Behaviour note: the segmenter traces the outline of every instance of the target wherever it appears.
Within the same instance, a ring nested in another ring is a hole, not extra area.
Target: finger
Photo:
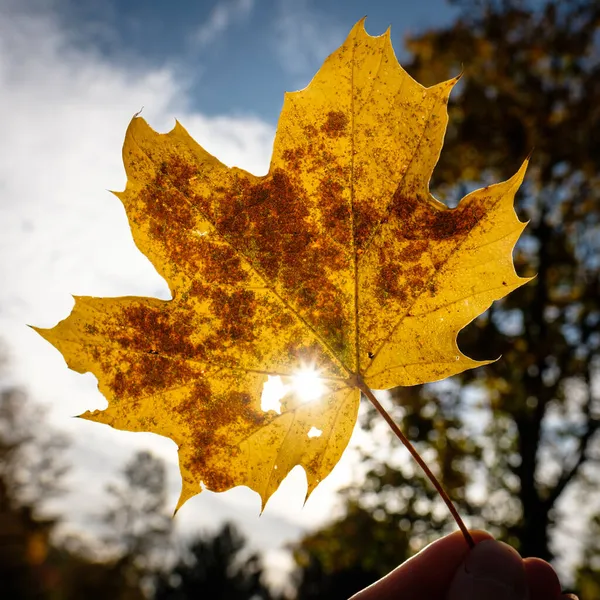
[[[538,558],[526,558],[523,562],[530,594],[530,600],[559,600],[561,597],[561,586],[557,575],[553,568],[546,562]]]
[[[405,600],[442,600],[458,567],[464,560],[470,550],[460,530],[434,542],[379,581],[354,596],[350,600],[394,600],[399,597]],[[476,544],[484,540],[489,540],[493,537],[486,532],[474,530],[471,534]]]
[[[527,596],[527,582],[523,562],[518,552],[506,544],[493,540],[484,540],[476,546],[466,557],[464,562],[457,570],[449,589],[447,600],[524,600]]]

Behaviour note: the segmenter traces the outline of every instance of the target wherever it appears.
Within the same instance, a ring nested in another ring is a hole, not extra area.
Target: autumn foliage
[[[470,359],[460,351],[455,340],[459,331],[494,302],[527,281],[515,274],[511,252],[525,225],[518,220],[513,208],[514,196],[524,176],[526,162],[510,180],[469,193],[452,211],[429,194],[429,182],[440,153],[448,119],[446,105],[457,78],[426,88],[412,79],[397,63],[388,35],[369,37],[360,21],[343,45],[328,58],[307,89],[286,95],[276,135],[269,173],[264,178],[224,165],[195,142],[179,123],[169,134],[156,134],[141,117],[134,118],[127,131],[123,151],[127,180],[126,190],[116,194],[125,206],[135,242],[169,284],[173,300],[131,297],[113,298],[78,297],[71,315],[51,330],[37,330],[61,351],[71,369],[93,373],[110,404],[106,410],[85,413],[82,417],[128,431],[151,431],[171,438],[178,444],[183,487],[178,506],[205,487],[216,492],[245,484],[259,493],[264,504],[295,464],[306,470],[309,493],[327,476],[342,455],[355,425],[361,389],[385,389],[437,380],[489,362]],[[292,385],[298,370],[309,367],[317,372],[326,389],[321,398],[307,402]],[[261,395],[268,376],[279,376],[286,390],[279,411],[261,409]],[[309,437],[312,427],[322,434]]]

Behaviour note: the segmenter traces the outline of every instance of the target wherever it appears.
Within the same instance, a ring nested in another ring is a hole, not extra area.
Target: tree
[[[504,0],[500,2],[463,2],[464,16],[448,28],[425,32],[406,41],[413,58],[407,69],[420,82],[429,85],[465,71],[449,104],[450,121],[445,144],[431,188],[451,206],[469,190],[512,176],[527,155],[533,151],[525,184],[517,199],[517,213],[530,223],[515,251],[517,273],[536,278],[494,306],[459,335],[459,344],[465,353],[479,359],[503,358],[485,367],[457,376],[446,382],[392,391],[394,416],[435,469],[463,512],[472,515],[471,524],[488,528],[518,548],[523,555],[553,559],[552,533],[562,516],[586,508],[561,504],[568,488],[586,488],[588,507],[599,504],[598,481],[600,406],[598,380],[600,373],[600,140],[600,5],[593,1],[549,2],[531,7],[524,2]],[[386,540],[391,543],[390,518],[399,526],[404,518],[409,524],[411,552],[448,525],[433,493],[422,494],[422,477],[407,460],[381,460],[380,455],[365,457],[371,467],[364,482],[346,492],[348,507],[357,504],[372,515],[383,514],[380,528],[389,530]],[[400,535],[399,561],[405,546]],[[373,427],[374,420],[369,414],[365,425]]]
[[[584,544],[583,559],[576,572],[576,584],[583,600],[596,598],[600,597],[600,514],[596,514],[594,518],[591,520],[589,529],[585,537]]]
[[[254,553],[249,554],[245,552],[246,540],[232,525],[226,524],[214,536],[200,537],[193,540],[184,552],[184,556],[178,561],[171,571],[162,574],[157,578],[155,600],[182,600],[196,598],[208,598],[216,600],[268,600],[271,596],[266,586],[262,583],[263,571],[259,556]]]
[[[347,504],[345,517],[320,530],[305,537],[294,553],[295,562],[300,567],[296,575],[296,600],[317,600],[324,598],[331,600],[345,600],[355,593],[377,580],[383,571],[389,571],[398,565],[399,556],[407,556],[407,548],[402,554],[402,544],[408,545],[408,535],[397,527],[392,516],[386,515],[375,516],[355,503]],[[386,531],[394,531],[396,537],[388,543]],[[350,540],[361,543],[346,544]]]
[[[118,556],[114,569],[121,571],[132,584],[149,586],[150,578],[164,563],[169,547],[173,519],[166,512],[166,471],[163,461],[144,451],[138,453],[124,466],[122,483],[108,485],[108,491],[112,499],[112,504],[104,514],[103,519],[108,528],[105,540]]]
[[[48,593],[47,580],[51,572],[48,557],[51,551],[51,536],[58,519],[43,517],[45,500],[62,492],[61,480],[66,471],[62,453],[66,445],[66,438],[50,428],[45,421],[43,409],[30,401],[23,390],[5,383],[2,367],[6,365],[0,363],[0,580],[3,594],[15,599],[46,598]]]
[[[62,454],[67,445],[66,437],[50,428],[45,421],[43,408],[32,403],[22,389],[16,387],[0,385],[0,479],[5,487],[4,502],[11,506],[29,504],[41,507],[42,502],[62,493],[62,479],[67,470]]]
[[[23,390],[5,383],[4,373],[0,373],[0,595],[11,600],[81,600],[103,600],[107,598],[122,600],[143,600],[144,596],[137,581],[129,581],[119,563],[98,561],[78,537],[57,541],[55,534],[60,518],[43,516],[47,511],[45,501],[63,493],[63,477],[67,470],[64,453],[67,445],[67,439],[48,424],[43,408],[29,399]]]

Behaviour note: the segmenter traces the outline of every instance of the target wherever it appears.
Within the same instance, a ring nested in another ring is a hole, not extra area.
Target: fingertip
[[[530,600],[558,600],[562,598],[569,598],[561,595],[561,586],[557,574],[549,563],[539,558],[525,558],[523,562],[530,594]]]
[[[446,591],[456,571],[471,550],[461,531],[456,531],[430,544],[410,559],[382,579],[353,597],[353,600],[375,600],[376,598],[401,597],[405,600],[425,598],[432,600],[444,597]],[[492,540],[493,536],[485,531],[475,530],[470,533],[476,545],[486,540]],[[431,577],[432,569],[435,569],[436,577]]]
[[[506,544],[488,538],[479,543],[466,557],[462,567],[457,570],[447,595],[448,600],[474,600],[482,598],[497,600],[511,598],[525,598],[527,593],[527,582],[521,558],[517,551]]]

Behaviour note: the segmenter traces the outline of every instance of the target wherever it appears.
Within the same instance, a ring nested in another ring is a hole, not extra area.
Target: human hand
[[[490,534],[480,531],[470,532],[477,546],[470,551],[461,532],[457,531],[430,545],[377,582],[353,596],[351,600],[556,600],[578,599],[571,594],[561,594],[560,583],[554,570],[547,562],[536,558],[522,559],[514,549],[503,543],[495,541]]]

